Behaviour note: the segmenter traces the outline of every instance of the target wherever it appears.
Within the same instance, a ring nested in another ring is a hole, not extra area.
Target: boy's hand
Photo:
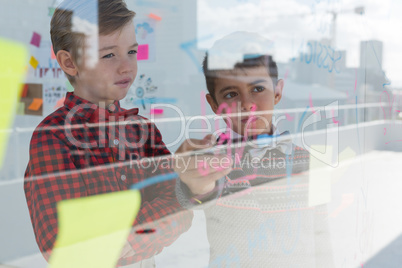
[[[120,254],[120,258],[127,258],[135,255],[135,253],[130,244],[126,241],[124,246]]]
[[[203,195],[212,191],[215,187],[216,181],[228,174],[232,169],[232,160],[226,155],[199,154],[195,155],[196,150],[212,148],[216,143],[213,135],[207,135],[203,140],[191,139],[185,140],[176,152],[176,163],[174,169],[179,175],[182,182],[186,184],[194,195]]]

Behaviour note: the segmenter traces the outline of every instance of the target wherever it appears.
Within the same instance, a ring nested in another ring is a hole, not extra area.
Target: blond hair
[[[50,32],[53,49],[55,56],[59,50],[64,50],[70,52],[73,60],[76,64],[79,57],[79,50],[84,48],[85,33],[73,31],[73,23],[72,21],[74,12],[81,13],[85,12],[82,2],[75,0],[66,0],[56,9],[53,15],[50,26]],[[128,9],[124,0],[97,0],[98,6],[98,14],[97,12],[99,35],[109,35],[116,31],[120,30],[129,23],[131,22],[136,13]],[[67,74],[66,75],[72,85],[75,81],[74,77]]]

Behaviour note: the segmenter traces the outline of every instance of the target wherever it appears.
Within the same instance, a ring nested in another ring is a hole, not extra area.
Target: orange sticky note
[[[51,46],[51,59],[56,59],[56,56],[53,49],[53,46]]]
[[[163,19],[161,17],[156,15],[152,13],[151,13],[147,16],[150,18],[154,19],[158,21],[161,21]]]
[[[34,111],[38,111],[42,105],[43,101],[43,99],[39,98],[34,98],[33,101],[28,108],[30,110]]]
[[[39,63],[36,59],[35,57],[31,56],[30,63],[31,67],[32,66],[35,70],[39,64]]]

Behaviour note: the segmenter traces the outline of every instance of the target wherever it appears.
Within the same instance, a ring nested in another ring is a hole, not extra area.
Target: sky
[[[402,1],[398,0],[269,0],[198,0],[198,36],[200,40],[198,46],[202,49],[208,49],[217,40],[228,34],[238,30],[256,32],[271,40],[275,43],[275,55],[277,61],[286,62],[291,58],[299,55],[300,48],[310,40],[320,40],[324,38],[331,38],[332,16],[329,12],[337,12],[336,29],[336,49],[347,51],[346,59],[347,67],[358,67],[360,60],[360,41],[365,40],[378,40],[383,42],[383,68],[393,87],[402,87],[402,78],[399,65],[402,60],[402,52],[400,48],[402,44]],[[364,6],[366,12],[362,15],[354,13],[354,7]]]

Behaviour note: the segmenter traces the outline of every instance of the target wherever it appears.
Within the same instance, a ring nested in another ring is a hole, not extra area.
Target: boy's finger
[[[209,135],[200,140],[198,139],[189,139],[185,140],[176,152],[177,153],[182,153],[197,150],[205,149],[213,146],[214,144],[211,137],[208,137]]]
[[[207,135],[202,139],[207,142],[208,142],[210,146],[212,146],[216,145],[217,141],[216,142],[216,138],[213,134],[209,134]]]

